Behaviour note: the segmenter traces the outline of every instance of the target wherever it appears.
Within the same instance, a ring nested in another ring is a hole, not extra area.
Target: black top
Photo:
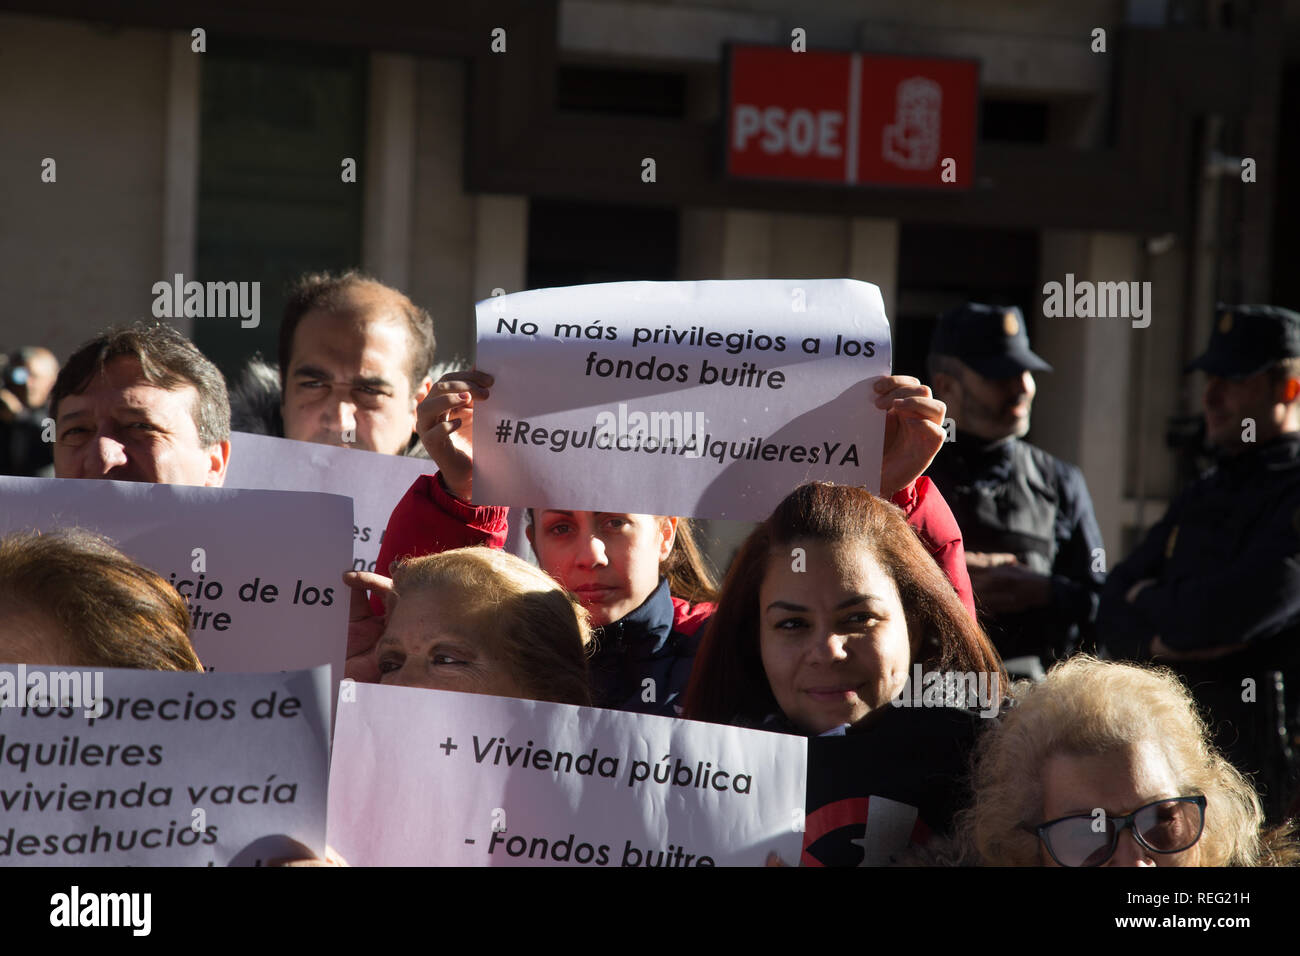
[[[898,861],[899,855],[909,844],[924,845],[931,836],[948,836],[952,831],[954,814],[969,802],[969,772],[972,753],[979,732],[993,723],[972,710],[952,707],[896,708],[890,705],[877,710],[843,734],[809,739],[804,852],[804,865],[847,866],[884,865]]]
[[[1300,434],[1292,433],[1250,450],[1222,458],[1216,467],[1185,490],[1137,548],[1112,571],[1102,596],[1098,622],[1107,647],[1117,656],[1145,659],[1153,636],[1159,635],[1166,646],[1183,651],[1268,641],[1300,628]],[[1155,579],[1129,603],[1125,597],[1134,584],[1145,579]]]
[[[1097,605],[1105,578],[1101,534],[1081,470],[1016,437],[993,442],[959,431],[954,441],[946,443],[926,473],[939,488],[960,526],[966,552],[1010,552],[1027,568],[1051,576],[1051,603],[1046,607],[998,617],[981,612],[981,622],[1003,658],[1036,654],[1046,662],[1092,646]]]
[[[1111,656],[1147,661],[1154,636],[1176,652],[1242,646],[1210,660],[1164,661],[1189,685],[1200,707],[1208,713],[1216,744],[1241,771],[1259,775],[1253,780],[1271,816],[1279,812],[1294,791],[1286,728],[1300,726],[1296,689],[1300,684],[1300,434],[1290,434],[1235,456],[1227,457],[1179,496],[1139,547],[1113,570],[1103,592],[1098,620],[1099,632]],[[1131,604],[1125,597],[1137,582],[1149,579],[1155,582],[1139,591]]]
[[[667,580],[661,579],[659,586],[643,604],[617,621],[595,631],[596,651],[590,662],[590,675],[594,703],[596,707],[676,717],[688,683],[702,628],[690,636],[674,630],[675,610]]]

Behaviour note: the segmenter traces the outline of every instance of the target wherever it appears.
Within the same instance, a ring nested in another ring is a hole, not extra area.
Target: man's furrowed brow
[[[327,380],[331,378],[330,374],[325,370],[319,367],[311,365],[304,365],[296,368],[292,374],[294,378]]]

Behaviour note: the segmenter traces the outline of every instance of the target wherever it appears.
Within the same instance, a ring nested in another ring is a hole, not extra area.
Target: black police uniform
[[[1155,636],[1172,650],[1186,652],[1244,644],[1243,650],[1205,662],[1167,661],[1188,682],[1201,705],[1209,711],[1217,743],[1241,770],[1260,774],[1266,803],[1276,806],[1286,788],[1289,758],[1283,721],[1295,726],[1292,682],[1300,680],[1300,460],[1300,433],[1288,433],[1264,444],[1222,457],[1215,467],[1179,495],[1137,549],[1112,571],[1102,595],[1098,624],[1110,655],[1145,661]],[[1300,315],[1271,307],[1234,306],[1220,309],[1208,351],[1189,366],[1224,377],[1243,377],[1258,372],[1286,357],[1300,355]],[[1155,581],[1127,601],[1128,591],[1145,578]],[[1279,674],[1285,691],[1278,694]]]
[[[981,622],[1004,659],[1035,655],[1045,663],[1068,656],[1081,645],[1091,648],[1099,593],[1104,582],[1101,536],[1082,471],[1015,436],[993,442],[959,431],[944,446],[927,472],[948,502],[962,530],[966,552],[1009,552],[1028,569],[1051,577],[1051,597],[1048,606],[996,616],[981,611]],[[1019,375],[1023,370],[1050,371],[1052,367],[1030,350],[1020,309],[970,303],[941,317],[931,347],[931,354],[952,355],[986,378],[999,379]]]

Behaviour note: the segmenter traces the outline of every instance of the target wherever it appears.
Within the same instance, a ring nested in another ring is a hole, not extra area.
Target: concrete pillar
[[[410,198],[413,219],[411,262],[408,295],[433,315],[438,342],[437,361],[472,360],[475,337],[473,319],[474,252],[476,240],[477,198],[464,190],[464,121],[466,66],[462,61],[420,57],[416,66],[416,106],[414,115],[416,152],[413,193]]]
[[[1122,556],[1126,505],[1126,450],[1130,433],[1139,426],[1130,383],[1136,337],[1150,333],[1150,328],[1136,329],[1129,318],[1048,318],[1041,316],[1042,296],[1032,306],[1038,314],[1032,346],[1056,371],[1035,376],[1039,388],[1029,440],[1083,470],[1092,497],[1110,567]],[[1141,280],[1140,240],[1130,235],[1047,230],[1042,234],[1041,282],[1064,282],[1070,273],[1075,281],[1124,282]]]
[[[684,207],[680,210],[677,278],[686,281],[693,281],[723,278],[722,268],[726,213],[720,209],[691,207]]]
[[[898,263],[899,225],[898,220],[857,217],[851,220],[846,277],[873,283],[879,287],[884,303],[886,316],[893,322],[896,316]]]
[[[364,189],[362,255],[364,269],[381,281],[403,290],[408,290],[411,271],[413,196],[416,154],[415,149],[416,70],[413,56],[372,52],[370,59],[370,81],[367,114],[366,156],[357,174]]]
[[[837,278],[846,275],[850,242],[850,220],[840,216],[812,215],[780,213],[772,215],[771,246],[771,278]]]
[[[175,31],[169,37],[162,165],[162,255],[160,279],[170,282],[176,274],[184,275],[187,281],[194,277],[197,224],[197,200],[199,164],[200,54],[193,52],[191,35],[184,31]],[[170,320],[187,335],[193,334],[193,319],[179,316]]]
[[[722,213],[722,245],[720,259],[720,270],[716,278],[725,279],[764,278],[779,278],[773,271],[773,214],[740,210],[727,210]]]
[[[473,256],[472,298],[476,301],[488,297],[496,287],[510,293],[524,290],[526,281],[528,222],[528,199],[522,196],[481,194],[475,197],[475,238]]]

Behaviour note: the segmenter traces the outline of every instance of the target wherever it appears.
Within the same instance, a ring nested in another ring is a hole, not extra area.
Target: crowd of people
[[[433,320],[404,294],[353,273],[305,276],[290,300],[279,335],[278,367],[253,364],[230,395],[218,369],[173,327],[141,324],[104,331],[67,359],[44,399],[34,372],[14,400],[54,421],[53,476],[221,486],[229,459],[232,428],[430,459],[432,467],[394,504],[375,573],[352,571],[346,676],[362,681],[576,704],[821,737],[869,735],[899,744],[893,774],[957,812],[929,815],[922,839],[898,862],[980,865],[1294,865],[1300,854],[1289,827],[1297,795],[1289,749],[1300,633],[1300,315],[1270,306],[1222,307],[1199,367],[1208,374],[1204,414],[1219,466],[1189,488],[1130,556],[1108,572],[1083,473],[1025,442],[1041,359],[1031,351],[1020,309],[972,303],[940,317],[927,366],[932,385],[898,374],[877,380],[873,413],[886,418],[879,493],[814,481],[794,488],[740,546],[719,584],[688,517],[529,508],[524,516],[537,567],[503,552],[508,509],[474,502],[474,413],[509,369],[457,369],[434,379]],[[90,533],[17,534],[0,541],[0,663],[201,669],[189,641],[186,603],[167,582]],[[921,673],[980,675],[998,694],[993,708],[948,699],[956,751],[922,745],[921,715],[892,705]]]

